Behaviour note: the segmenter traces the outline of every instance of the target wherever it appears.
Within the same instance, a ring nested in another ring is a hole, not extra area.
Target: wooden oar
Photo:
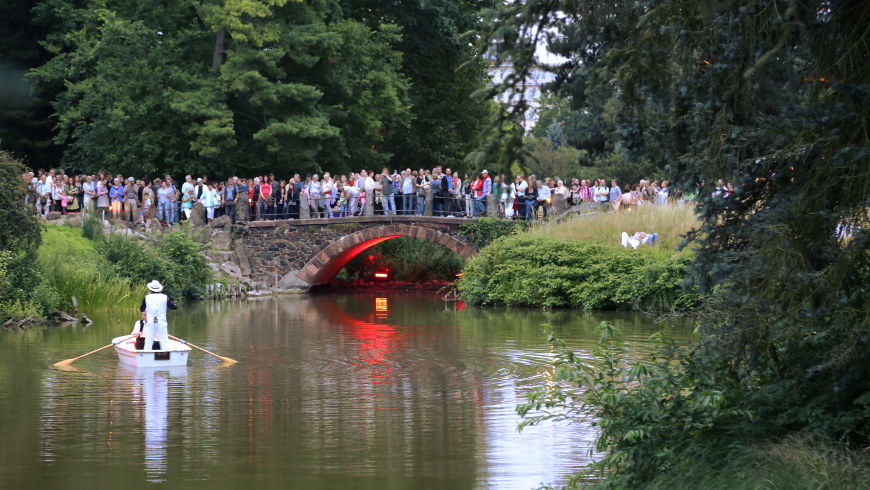
[[[77,360],[88,356],[113,346],[115,343],[111,343],[107,345],[82,355],[74,358],[64,360],[53,364],[53,366],[61,369],[69,367],[73,362]],[[138,333],[129,336],[116,343],[120,343],[121,343],[131,338],[138,336]]]
[[[170,338],[184,344],[197,349],[203,352],[220,359],[227,365],[233,364],[239,362],[231,358],[220,356],[209,351],[203,348],[197,346],[184,340],[172,335],[169,335]]]

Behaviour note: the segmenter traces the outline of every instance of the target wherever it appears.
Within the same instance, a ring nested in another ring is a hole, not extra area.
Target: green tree
[[[67,144],[63,163],[78,169],[110,169],[126,173],[157,172],[202,172],[221,175],[272,171],[286,173],[323,168],[343,170],[351,158],[373,165],[390,157],[377,148],[388,125],[401,126],[409,120],[407,84],[399,72],[402,56],[391,46],[401,38],[396,26],[382,25],[367,29],[353,20],[343,19],[337,1],[324,0],[315,2],[186,0],[168,5],[121,0],[81,6],[69,0],[44,0],[37,12],[56,28],[45,42],[53,58],[33,73],[42,84],[64,80],[66,88],[56,101],[58,141]]]
[[[41,242],[41,225],[34,207],[23,205],[26,188],[22,176],[28,169],[8,152],[0,150],[0,322],[10,318],[25,319],[36,319],[48,313],[55,308],[58,302],[57,293],[46,284],[36,264],[36,251]]]
[[[9,152],[0,150],[0,250],[8,250],[14,248],[24,247],[36,249],[41,242],[41,225],[34,206],[23,206],[26,189],[22,176],[28,169]]]
[[[517,72],[528,66],[539,35],[551,37],[555,51],[572,56],[558,71],[566,93],[582,95],[612,86],[620,107],[616,124],[629,158],[640,156],[651,162],[667,161],[679,187],[699,188],[699,210],[705,222],[693,237],[699,247],[688,279],[703,292],[713,293],[701,322],[702,341],[678,365],[666,364],[666,382],[688,397],[664,408],[660,424],[692,422],[694,429],[653,438],[624,429],[644,424],[642,409],[613,415],[635,419],[605,426],[601,438],[609,452],[602,465],[614,471],[610,482],[635,488],[685,455],[714,455],[709,449],[723,433],[731,440],[748,440],[802,431],[860,445],[870,433],[870,349],[866,326],[870,323],[867,196],[869,187],[870,135],[866,130],[870,114],[870,32],[870,13],[859,0],[779,3],[765,0],[750,2],[555,2],[531,0],[486,13],[493,21],[482,40],[501,43],[504,55],[518,63]],[[726,200],[713,190],[719,178],[733,182],[736,191]],[[678,415],[695,409],[692,421]],[[664,400],[664,392],[645,400]]]
[[[479,26],[479,10],[494,4],[493,0],[401,0],[390,2],[378,0],[344,0],[343,6],[349,16],[373,28],[386,21],[401,26],[404,35],[396,47],[403,55],[401,72],[410,83],[411,120],[409,125],[392,125],[385,128],[384,148],[393,154],[393,162],[396,167],[431,167],[437,164],[461,168],[466,155],[477,147],[494,106],[491,101],[472,97],[473,93],[484,88],[488,80],[485,61],[476,58],[477,52],[468,40],[460,36]]]
[[[585,178],[584,170],[580,164],[585,152],[569,146],[561,146],[555,149],[548,138],[529,138],[526,142],[528,153],[525,162],[525,166],[530,173],[534,173],[540,177],[550,177],[559,178],[566,181],[566,185],[570,186],[570,180],[565,179],[578,178]]]

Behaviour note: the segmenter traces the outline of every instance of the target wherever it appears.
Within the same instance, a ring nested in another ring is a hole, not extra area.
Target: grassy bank
[[[139,306],[144,289],[145,280],[136,281],[123,277],[109,270],[109,264],[97,251],[98,243],[83,237],[80,229],[57,226],[46,226],[42,234],[43,243],[38,250],[38,263],[42,273],[48,282],[58,293],[60,300],[60,309],[70,310],[72,295],[77,298],[79,310],[87,312],[102,309],[110,309],[114,308],[131,311]]]
[[[604,213],[578,217],[568,222],[552,224],[498,239],[482,249],[478,256],[468,261],[457,287],[466,300],[476,304],[535,307],[593,309],[688,310],[697,306],[698,296],[693,292],[684,292],[682,285],[687,266],[693,257],[692,252],[675,250],[682,240],[681,236],[697,223],[689,208],[666,208],[650,207],[629,213]],[[618,242],[623,231],[643,231],[660,233],[660,245],[653,247],[642,246],[635,250],[623,248]]]
[[[695,488],[741,490],[768,489],[870,489],[870,463],[866,455],[843,447],[798,437],[791,437],[780,441],[750,446],[737,446],[717,451],[712,448],[706,448],[712,452],[703,458],[693,457],[682,458],[681,463],[664,471],[653,479],[646,488],[653,490],[668,490],[676,488]],[[713,462],[711,456],[717,456],[718,462]]]
[[[630,212],[598,213],[585,216],[578,216],[566,222],[552,224],[534,228],[529,232],[534,236],[543,236],[608,245],[619,245],[622,231],[631,235],[638,231],[650,233],[658,233],[660,240],[659,247],[666,250],[675,250],[683,240],[682,236],[701,224],[691,206],[652,206],[648,205],[634,209]]]
[[[103,236],[101,227],[85,227],[85,233],[81,229],[62,226],[46,226],[42,233],[42,243],[37,252],[39,269],[49,285],[59,294],[59,309],[70,310],[72,295],[77,298],[79,310],[86,312],[101,309],[116,309],[136,312],[146,290],[145,283],[156,278],[163,284],[165,292],[175,301],[202,298],[207,284],[215,280],[201,251],[202,247],[186,234],[180,231],[164,234],[153,244],[117,235]]]

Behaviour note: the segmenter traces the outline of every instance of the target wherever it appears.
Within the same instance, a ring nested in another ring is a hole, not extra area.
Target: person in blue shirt
[[[113,218],[119,219],[121,215],[121,210],[123,199],[123,189],[118,178],[114,178],[114,185],[109,190],[110,207]]]

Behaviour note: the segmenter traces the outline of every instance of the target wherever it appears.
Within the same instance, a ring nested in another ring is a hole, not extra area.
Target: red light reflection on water
[[[388,299],[384,297],[375,298],[375,318],[380,319],[387,319],[389,311]]]

